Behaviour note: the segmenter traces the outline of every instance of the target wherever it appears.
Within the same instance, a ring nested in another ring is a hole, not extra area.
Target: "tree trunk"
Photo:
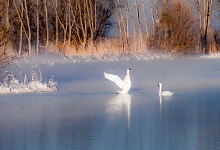
[[[133,37],[132,35],[133,42],[132,42],[134,47],[134,51],[136,54],[137,50],[137,41],[136,32],[135,21],[132,10],[132,6],[130,4],[130,11],[132,19],[132,23],[133,33]]]
[[[89,0],[87,1],[88,5],[86,7],[87,12],[88,16],[88,20],[89,26],[90,37],[89,37],[91,44],[90,42],[91,46],[93,46],[94,36],[95,31],[94,26],[94,18],[95,20],[93,13],[93,9],[94,5],[93,7],[91,0]]]
[[[65,23],[63,23],[59,16],[57,10],[58,12],[57,8],[54,8],[55,13],[56,15],[56,19],[57,19],[60,26],[62,27],[63,31],[63,42],[65,45],[66,41],[67,33],[68,23],[67,25],[68,21],[68,14],[65,15]],[[58,25],[55,26],[57,26],[56,31],[57,32],[56,36],[58,36],[58,29]],[[58,37],[56,38],[56,42],[58,42]]]
[[[15,1],[16,0],[13,0],[13,3],[17,12],[18,16],[19,19],[21,24],[21,29],[22,27],[21,31],[20,29],[20,43],[19,50],[21,53],[22,41],[22,30],[23,28],[24,30],[23,30],[25,34],[25,35],[28,40],[28,45],[29,43],[29,35],[28,35],[24,26],[24,23],[22,19],[23,19],[23,13],[25,10],[27,14],[27,12],[24,7],[23,5],[24,4],[19,1],[20,4],[22,8],[21,7],[21,11],[19,11],[19,10]],[[30,51],[30,46],[29,49]]]
[[[121,22],[121,18],[119,12],[119,2],[116,0],[114,0],[116,7],[116,13],[118,21],[119,31],[120,35],[119,33],[120,39],[121,42],[122,40],[122,31]]]
[[[22,42],[23,38],[22,40],[23,34],[22,36],[23,30],[22,32],[23,26],[24,28],[22,17],[23,19],[23,5],[21,5],[22,9],[21,7],[21,12],[19,11],[17,6],[15,2],[15,0],[13,0],[13,3],[15,7],[17,13],[20,21],[20,35],[19,50],[19,57],[20,57],[22,49]],[[26,31],[25,34],[26,36]]]
[[[21,22],[20,29],[20,35],[18,36],[20,36],[19,40],[20,38],[19,43],[19,58],[22,52],[23,36],[23,27]],[[21,13],[21,17],[23,17],[23,4],[22,6]]]
[[[142,36],[141,27],[140,14],[140,5],[139,1],[137,2],[135,1],[136,12],[137,16],[138,23],[139,37],[139,52],[142,51]]]
[[[59,42],[58,35],[59,35],[58,30],[59,32],[58,25],[58,13],[57,12],[58,4],[57,0],[55,2],[55,7],[56,11],[55,12],[56,18],[55,22],[56,26],[56,39],[55,42],[57,46],[58,44],[58,40]]]
[[[6,10],[5,13],[5,23],[7,30],[10,26],[9,19],[9,0],[6,0],[5,3],[6,8],[4,9]]]
[[[200,0],[198,0],[197,3],[198,7],[197,5],[199,13],[199,27],[198,38],[199,40],[198,41],[199,51],[202,51],[202,45],[201,47],[202,37],[202,17],[201,13],[199,9],[201,8],[201,4]]]
[[[145,11],[145,7],[144,0],[142,0],[142,6],[143,10],[144,20],[145,28],[147,37],[149,37],[149,33],[147,23],[146,16],[147,16]]]
[[[207,3],[207,5],[204,4],[204,6],[207,6],[207,11],[205,7],[205,11],[206,10],[204,22],[204,34],[203,43],[203,47],[205,51],[205,54],[209,54],[210,53],[208,45],[208,37],[209,39],[208,35],[210,30],[210,18],[211,10],[212,0],[208,0]]]
[[[126,0],[126,48],[128,52],[130,52],[129,43],[129,33],[130,35],[129,30],[129,24],[130,10],[130,5],[129,7],[130,3],[129,0]]]
[[[47,0],[44,0],[44,4],[45,14],[46,28],[46,46],[48,46],[49,42],[49,26],[48,15],[47,4]]]
[[[36,46],[37,56],[39,53],[39,0],[37,0],[37,41]]]
[[[29,55],[32,55],[32,51],[31,40],[31,33],[30,22],[28,14],[27,0],[24,0],[24,5],[25,3],[24,7],[25,5],[25,12],[27,24],[28,30],[28,39],[27,37],[28,41],[29,53]]]
[[[124,43],[124,38],[127,39],[126,29],[125,22],[122,10],[122,8],[119,8],[120,12],[120,19],[122,23],[123,33],[122,41],[123,45],[123,53],[125,53],[125,51],[127,48],[127,41],[125,45]],[[119,0],[119,4],[122,2]]]
[[[70,44],[71,40],[71,35],[72,37],[71,33],[72,29],[71,20],[71,2],[72,1],[68,0],[68,28],[69,26],[68,30],[69,29],[68,33],[69,31],[68,36],[68,44]],[[73,15],[74,15],[74,14],[73,13]]]
[[[151,17],[152,25],[152,35],[154,38],[155,32],[155,15],[153,11],[153,4],[152,0],[150,0],[150,7],[151,15],[152,19]]]
[[[87,32],[87,20],[86,22],[87,17],[86,14],[83,14],[83,9],[84,11],[86,6],[84,6],[88,4],[85,3],[85,0],[84,1],[84,3],[83,8],[82,8],[79,0],[77,0],[77,4],[76,4],[78,8],[79,16],[79,20],[80,24],[79,22],[79,27],[77,27],[77,32],[78,38],[80,42],[83,46],[85,49],[87,42],[87,35],[88,37]],[[80,35],[80,30],[82,31],[82,35]]]

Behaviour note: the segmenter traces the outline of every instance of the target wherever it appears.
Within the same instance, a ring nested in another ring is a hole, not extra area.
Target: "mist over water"
[[[219,78],[220,70],[219,66],[220,60],[208,60],[186,59],[179,60],[164,60],[142,61],[127,61],[111,62],[93,63],[71,64],[58,64],[57,68],[62,69],[58,72],[56,71],[55,77],[58,81],[61,89],[59,90],[73,90],[73,92],[93,92],[91,93],[113,92],[113,93],[117,92],[118,87],[112,83],[106,80],[103,76],[103,72],[111,73],[117,75],[123,79],[126,74],[126,69],[130,67],[132,69],[130,74],[131,78],[132,86],[130,93],[139,93],[158,94],[158,89],[157,85],[160,81],[164,84],[163,88],[175,91],[177,95],[178,94],[188,94],[199,90],[203,90],[220,87],[220,82]]]
[[[220,59],[168,59],[157,59],[159,60],[140,61],[136,60],[111,62],[67,63],[54,62],[53,67],[46,64],[40,64],[44,79],[53,75],[58,84],[58,91],[37,93],[0,95],[0,149],[13,149],[17,150],[30,149],[37,150],[61,149],[66,150],[70,149],[107,150],[113,149],[118,150],[150,149],[177,150],[193,150],[220,149],[220,70]],[[130,67],[131,80],[132,86],[129,94],[121,95],[117,93],[117,86],[103,77],[103,71],[110,73],[116,74],[123,79],[126,74],[126,69]],[[163,90],[167,90],[175,92],[173,96],[169,97],[159,97],[157,83],[163,82]],[[24,71],[29,69],[24,67]]]

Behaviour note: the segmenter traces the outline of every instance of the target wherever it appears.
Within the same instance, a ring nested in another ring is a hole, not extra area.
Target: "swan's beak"
[[[159,88],[159,83],[158,86]]]
[[[130,67],[129,70],[130,71],[131,71]]]

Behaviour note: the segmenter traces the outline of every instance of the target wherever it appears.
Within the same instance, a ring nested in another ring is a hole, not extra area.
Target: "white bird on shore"
[[[121,80],[117,75],[109,74],[105,72],[104,73],[104,77],[109,80],[115,83],[121,90],[120,92],[119,90],[117,91],[121,94],[125,94],[128,93],[129,89],[130,91],[131,85],[130,76],[129,72],[132,70],[129,68],[127,70],[127,74],[124,79],[125,80]]]
[[[162,93],[162,83],[158,83],[159,91],[159,96],[170,96],[174,94],[174,92],[167,91],[163,91]]]

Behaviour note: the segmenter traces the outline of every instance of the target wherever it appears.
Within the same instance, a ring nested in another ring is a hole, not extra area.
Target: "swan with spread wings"
[[[116,76],[118,75],[111,74],[104,72],[104,77],[109,80],[113,82],[122,90],[118,91],[120,90],[117,91],[121,94],[127,94],[129,91],[131,87],[130,73],[131,69],[129,67],[127,70],[127,74],[124,79],[123,81],[120,77]]]

